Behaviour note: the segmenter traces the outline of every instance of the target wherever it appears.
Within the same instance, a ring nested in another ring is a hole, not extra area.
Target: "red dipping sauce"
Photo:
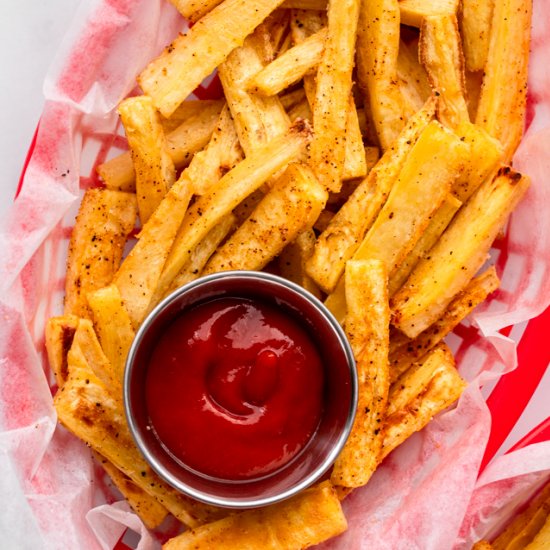
[[[147,372],[146,391],[146,404],[151,424],[160,442],[171,455],[187,467],[205,475],[228,480],[247,480],[264,476],[276,471],[297,456],[317,429],[323,412],[324,373],[322,360],[310,335],[298,321],[269,304],[236,297],[224,297],[197,305],[177,317],[163,333],[152,352]]]

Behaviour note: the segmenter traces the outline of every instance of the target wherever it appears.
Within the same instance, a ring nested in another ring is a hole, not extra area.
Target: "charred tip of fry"
[[[300,117],[298,117],[292,124],[290,128],[290,132],[309,138],[313,137],[313,129],[309,121]]]

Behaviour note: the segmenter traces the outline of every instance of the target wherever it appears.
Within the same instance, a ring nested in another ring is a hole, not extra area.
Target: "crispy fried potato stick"
[[[121,192],[102,189],[89,189],[84,195],[70,239],[65,286],[65,300],[64,313],[89,318],[91,314],[86,299],[87,293],[110,284],[119,266],[127,237],[134,227],[137,210],[135,195]]]
[[[113,284],[88,294],[88,302],[93,314],[94,327],[104,352],[110,364],[115,377],[121,385],[123,382],[126,358],[130,347],[133,341],[135,334],[130,317],[124,306],[118,287]]]
[[[214,112],[219,113],[225,104],[225,99],[217,99],[215,100],[190,100],[183,102],[173,114],[168,118],[164,117],[160,114],[160,120],[165,134],[167,135],[175,130],[189,119],[198,116],[209,117],[209,113]]]
[[[169,0],[184,17],[194,23],[204,16],[221,3],[223,0]]]
[[[431,16],[425,17],[420,29],[419,53],[421,62],[426,69],[431,86],[440,93],[438,105],[438,120],[447,126],[454,129],[462,122],[469,122],[469,115],[465,95],[465,85],[464,62],[457,20],[455,15],[445,15],[443,16]]]
[[[315,241],[315,235],[314,230],[310,229],[301,232],[294,241],[286,245],[279,257],[278,265],[282,276],[298,284],[320,300],[321,296],[321,291],[312,279],[307,274],[304,269],[305,261],[310,257],[313,252]]]
[[[315,177],[310,168],[302,164],[290,164],[258,204],[250,216],[211,258],[203,271],[204,275],[223,271],[237,269],[260,270],[283,250],[286,243],[293,241],[300,232],[311,228],[327,202],[328,194]]]
[[[221,243],[236,225],[236,218],[233,214],[229,214],[213,227],[192,252],[190,259],[174,280],[172,285],[166,295],[200,276],[205,266],[210,258],[216,251]]]
[[[365,98],[370,104],[370,110],[380,145],[384,151],[390,147],[401,131],[406,123],[404,103],[398,83],[397,72],[397,60],[399,47],[400,25],[399,0],[370,0],[362,3],[359,20],[357,42],[357,70],[359,85]]]
[[[448,195],[444,200],[440,207],[434,213],[426,229],[417,242],[414,247],[407,255],[398,268],[393,274],[389,281],[389,294],[391,298],[401,287],[405,282],[419,260],[424,257],[436,242],[449,224],[452,218],[462,205],[462,203],[452,195]]]
[[[67,354],[72,344],[75,332],[78,326],[79,318],[74,315],[64,315],[50,318],[46,324],[45,331],[45,344],[47,352],[49,364],[54,373],[57,384],[59,388],[63,386],[68,375]]]
[[[223,104],[219,101],[206,106],[197,113],[184,120],[177,128],[167,134],[168,151],[174,164],[178,169],[188,165],[195,153],[203,148],[209,141],[216,126]],[[108,189],[131,192],[135,191],[135,173],[130,151],[126,152],[104,163],[98,167],[98,172]]]
[[[500,283],[494,267],[490,267],[480,275],[472,279],[462,292],[451,301],[443,314],[438,320],[412,340],[405,337],[392,339],[390,343],[390,354],[391,378],[392,382],[400,375],[410,367],[413,362],[423,356],[440,342],[490,294],[498,288]]]
[[[268,179],[278,171],[303,153],[310,139],[311,131],[305,124],[299,122],[290,128],[288,133],[273,140],[240,163],[223,177],[210,193],[199,198],[191,207],[185,217],[169,255],[158,283],[157,294],[162,296],[170,286],[173,280],[189,260],[192,251],[202,239],[223,217],[227,215],[246,197],[258,189]]]
[[[491,547],[495,550],[518,550],[528,548],[530,544],[548,520],[550,509],[550,484],[547,484],[532,500],[526,509],[514,518],[512,522],[506,528],[493,542]],[[539,549],[543,550],[544,546]]]
[[[331,477],[332,484],[348,487],[358,487],[366,484],[379,464],[383,437],[382,425],[385,419],[389,387],[389,366],[388,361],[390,312],[388,303],[387,280],[387,270],[383,262],[375,260],[348,261],[346,267],[346,299],[349,306],[345,322],[345,329],[353,349],[357,361],[358,381],[358,407],[352,431],[342,451],[336,460]]]
[[[360,0],[330,0],[328,8],[328,29],[325,47],[317,73],[315,103],[313,107],[314,136],[310,153],[310,163],[320,182],[330,191],[339,191],[343,174],[346,151],[346,128],[352,83],[352,71],[354,66],[356,33],[360,4]]]
[[[306,263],[306,271],[327,294],[333,291],[344,270],[345,262],[352,257],[386,200],[393,185],[399,174],[412,147],[435,113],[435,98],[431,97],[427,102],[424,108],[411,118],[396,141],[361,183],[332,219],[325,231],[318,238],[313,255]]]
[[[393,324],[408,336],[414,338],[438,319],[456,294],[464,288],[486,260],[491,245],[512,211],[521,199],[529,186],[530,179],[506,167],[500,170],[495,178],[484,183],[460,211],[427,257],[419,262],[405,284],[392,300],[393,308]]]
[[[248,0],[225,0],[197,22],[186,34],[175,39],[160,56],[150,63],[138,77],[138,82],[146,94],[151,96],[155,107],[165,116],[169,117],[189,94],[219,65],[223,62],[234,49],[242,45],[246,37],[273,11],[281,4],[283,0],[255,0],[254,9],[250,9]]]
[[[417,42],[411,43],[406,43],[400,39],[397,61],[397,75],[400,90],[407,109],[406,111],[407,117],[412,116],[416,111],[420,110],[432,92],[425,69],[420,64],[418,60],[418,53]]]
[[[324,28],[308,37],[302,42],[291,48],[268,65],[250,79],[248,83],[249,90],[268,96],[277,94],[292,84],[297,82],[310,72],[320,63],[324,49],[328,30]]]
[[[532,0],[495,0],[488,55],[476,119],[476,123],[501,142],[504,148],[506,163],[511,159],[523,135],[525,113],[532,4]]]
[[[153,497],[145,492],[126,475],[110,462],[98,453],[94,452],[94,457],[101,465],[111,479],[113,483],[122,494],[136,514],[139,516],[147,528],[154,529],[162,523],[168,514],[168,510]]]
[[[208,144],[205,149],[196,153],[186,171],[186,176],[192,183],[195,194],[200,195],[206,194],[221,178],[226,173],[237,165],[244,157],[237,133],[229,109],[226,104],[220,114],[217,125]]]
[[[459,4],[459,0],[399,0],[399,4],[401,17],[401,22],[406,25],[420,27],[425,17],[432,16],[456,15]]]
[[[119,290],[125,308],[128,312],[134,329],[137,329],[150,309],[151,300],[156,289],[163,268],[177,233],[185,214],[193,192],[192,186],[185,176],[185,171],[169,191],[148,221],[141,230],[139,240],[124,261],[115,276],[113,281]]]
[[[292,498],[268,507],[251,510],[232,515],[213,523],[185,532],[163,544],[163,550],[233,550],[239,548],[250,550],[287,550],[307,548],[337,535],[346,530],[347,523],[335,490],[330,482],[326,481],[301,493]]]
[[[141,223],[145,224],[175,181],[176,173],[174,164],[168,152],[168,147],[157,111],[154,108],[150,97],[144,96],[139,96],[126,99],[118,105],[118,111],[122,121],[130,148],[136,176],[136,194]]]
[[[453,185],[452,192],[460,201],[466,202],[482,183],[489,178],[492,178],[500,167],[503,159],[503,150],[501,144],[484,130],[478,126],[469,122],[462,122],[454,131],[466,145],[467,144],[470,150],[467,161],[462,172]]]
[[[60,422],[71,432],[112,463],[135,483],[150,495],[154,497],[176,517],[186,525],[192,527],[223,517],[225,512],[185,497],[169,486],[154,473],[143,458],[136,447],[127,426],[121,402],[110,396],[105,385],[94,373],[86,361],[82,361],[80,357],[73,361],[69,355],[69,376],[66,383],[54,398],[54,404]]]
[[[443,354],[439,367],[427,387],[423,387],[423,377],[414,377],[412,381],[422,380],[422,385],[415,391],[414,387],[406,390],[415,396],[406,405],[387,417],[383,428],[385,433],[382,451],[382,459],[386,456],[415,432],[419,431],[429,423],[435,415],[454,403],[460,396],[466,385],[464,381],[457,372],[452,354]],[[393,407],[390,399],[388,407]],[[391,396],[395,398],[395,393]]]
[[[461,17],[459,18],[466,68],[470,71],[474,72],[483,70],[486,64],[488,55],[491,26],[491,22],[494,6],[494,0],[462,0],[461,5]]]
[[[265,41],[258,31],[245,39],[243,46],[233,50],[226,60],[218,67],[218,72],[242,148],[247,156],[266,144],[272,139],[285,133],[290,125],[290,120],[277,96],[265,97],[247,92],[247,81],[264,68]]]

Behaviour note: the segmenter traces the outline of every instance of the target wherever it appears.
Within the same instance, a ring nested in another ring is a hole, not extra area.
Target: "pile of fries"
[[[102,164],[98,170],[106,186],[85,192],[70,243],[64,314],[48,321],[46,349],[59,386],[54,402],[61,423],[90,446],[113,481],[147,526],[154,529],[170,513],[189,528],[164,548],[305,548],[335,536],[347,528],[340,502],[352,489],[365,485],[385,456],[458,399],[465,386],[444,337],[500,284],[493,266],[480,273],[492,243],[529,186],[529,179],[509,167],[523,131],[531,12],[530,0],[328,0],[214,0],[170,0],[195,25],[166,48],[137,78],[144,95],[123,100],[118,109],[131,151]],[[235,514],[184,497],[160,479],[142,458],[130,435],[123,412],[122,383],[126,355],[138,328],[152,308],[171,291],[202,275],[232,269],[275,270],[322,299],[345,328],[356,358],[359,378],[359,406],[351,435],[328,480],[281,504]],[[225,94],[222,100],[185,101],[191,92],[216,68]],[[141,226],[136,243],[123,260],[123,250],[139,216]]]

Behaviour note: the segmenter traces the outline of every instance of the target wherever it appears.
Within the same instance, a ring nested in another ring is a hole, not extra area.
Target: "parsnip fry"
[[[452,183],[456,180],[467,157],[468,149],[457,136],[445,129],[437,121],[429,123],[408,156],[383,208],[354,255],[354,259],[362,259],[377,258],[385,262],[391,277],[408,253],[412,250],[424,230],[428,225],[434,212],[442,203],[451,188]]]
[[[194,249],[188,262],[174,280],[167,294],[172,291],[190,282],[200,276],[205,266],[210,258],[216,251],[221,243],[236,224],[236,218],[233,214],[229,214],[213,227]]]
[[[211,524],[185,532],[163,545],[163,550],[231,550],[239,548],[250,550],[286,550],[307,548],[337,535],[346,530],[347,523],[335,490],[330,482],[326,481],[299,494],[291,499],[273,505],[269,507],[250,510],[230,516]]]
[[[127,426],[121,402],[111,397],[102,381],[97,377],[85,361],[72,362],[69,355],[69,376],[62,391],[57,392],[54,402],[59,421],[71,432],[112,463],[135,483],[149,494],[154,497],[176,517],[186,525],[193,527],[224,516],[224,512],[198,502],[184,496],[169,486],[154,473],[143,458],[134,443]]]
[[[459,4],[459,0],[399,0],[399,4],[401,17],[401,22],[406,25],[420,27],[425,17],[432,16],[437,16],[456,15]]]
[[[348,487],[358,487],[366,484],[379,464],[383,438],[382,426],[385,419],[389,385],[388,349],[389,343],[389,311],[387,287],[387,271],[384,264],[376,259],[368,261],[348,261],[345,272],[347,301],[350,305],[345,323],[345,329],[353,349],[357,361],[358,381],[358,406],[353,428],[344,448],[336,460],[331,477],[332,484]]]
[[[169,0],[184,17],[195,23],[197,21],[208,13],[222,2],[222,0]]]
[[[194,89],[236,48],[242,45],[246,37],[273,11],[281,4],[283,0],[255,0],[253,9],[248,9],[248,0],[225,0],[210,12],[198,21],[186,34],[175,39],[158,58],[151,62],[139,76],[138,81],[145,93],[151,96],[156,108],[165,116],[169,116]]]
[[[457,20],[455,14],[445,16],[431,16],[424,18],[421,28],[419,47],[420,60],[427,71],[432,88],[439,91],[440,95],[438,106],[438,120],[450,128],[455,128],[463,121],[469,122],[469,115],[465,95],[464,61],[462,52]]]
[[[397,61],[397,74],[401,93],[407,109],[407,116],[411,115],[421,109],[426,100],[428,99],[432,92],[425,69],[420,64],[418,60],[418,53],[417,42],[407,43],[401,40],[399,46],[399,51]]]
[[[330,0],[328,8],[328,30],[325,48],[317,72],[315,104],[313,108],[314,120],[314,137],[311,147],[311,164],[320,182],[330,191],[339,191],[344,168],[346,148],[346,127],[352,83],[356,33],[360,4],[360,0]]]
[[[78,326],[79,318],[73,314],[50,318],[47,323],[45,329],[45,344],[47,352],[49,364],[55,376],[58,387],[61,388],[65,382],[68,375],[67,360],[67,354],[72,344],[75,332]]]
[[[384,425],[385,435],[382,450],[382,458],[386,456],[415,432],[419,431],[427,425],[435,415],[454,403],[460,396],[466,385],[456,370],[452,355],[444,354],[434,376],[425,389],[422,384],[418,391],[412,392],[415,396],[407,405],[388,416]],[[393,407],[389,401],[389,407]]]
[[[344,165],[342,175],[343,180],[359,178],[365,177],[368,171],[367,166],[366,154],[361,131],[359,118],[353,94],[350,94],[349,106],[346,121],[346,135],[344,159]]]
[[[94,453],[95,458],[99,462],[111,479],[113,483],[122,494],[130,506],[143,522],[147,528],[154,529],[162,523],[168,514],[168,510],[153,497],[145,492],[128,477],[109,461],[97,453]]]
[[[246,88],[248,80],[264,67],[262,49],[265,45],[259,34],[254,33],[245,40],[242,46],[233,50],[226,60],[220,66],[218,72],[229,107],[231,111],[242,148],[247,156],[274,138],[283,134],[288,130],[290,120],[277,96],[267,97],[249,93]]]
[[[93,314],[94,326],[103,350],[110,364],[115,377],[121,385],[123,383],[125,363],[128,352],[134,338],[135,334],[129,315],[123,304],[121,295],[116,285],[112,285],[88,294],[88,302]]]
[[[188,118],[166,136],[170,157],[178,169],[188,165],[193,155],[208,143],[216,126],[223,104],[217,101]],[[135,172],[130,152],[126,152],[104,163],[98,167],[98,172],[108,189],[123,191],[135,191]]]
[[[249,80],[248,85],[250,90],[269,96],[277,94],[292,84],[297,82],[320,63],[324,49],[327,32],[326,28],[310,36],[300,43],[288,50],[264,68]]]
[[[370,0],[362,3],[358,29],[357,46],[357,60],[358,80],[365,99],[369,101],[374,124],[380,145],[384,151],[390,147],[405,125],[404,102],[398,85],[397,70],[397,60],[399,47],[400,25],[399,0]]]
[[[452,195],[448,195],[434,214],[428,225],[412,250],[407,255],[398,268],[391,277],[389,283],[389,295],[392,296],[405,282],[419,260],[424,257],[440,237],[457,211],[461,207],[462,203]]]
[[[135,195],[102,189],[89,189],[84,195],[71,236],[69,248],[65,286],[65,302],[64,313],[89,318],[91,314],[86,299],[87,293],[110,284],[119,266],[127,237],[134,227],[137,212]]]
[[[140,232],[140,238],[122,264],[113,281],[119,290],[125,308],[128,312],[134,329],[137,329],[150,309],[150,303],[173,242],[186,212],[193,190],[189,182],[183,175],[173,186]]]
[[[168,148],[160,120],[150,98],[146,96],[127,98],[119,105],[118,109],[130,148],[136,176],[136,193],[141,224],[145,224],[175,181],[176,174],[174,164],[168,152]]]
[[[173,114],[168,118],[164,117],[160,114],[160,120],[165,134],[168,135],[190,119],[194,117],[210,119],[212,113],[219,113],[226,103],[224,99],[217,99],[215,100],[190,100],[183,102]]]
[[[211,187],[215,185],[224,174],[233,168],[242,160],[244,156],[229,109],[226,104],[220,114],[218,123],[206,148],[196,153],[186,171],[186,176],[192,183],[195,194],[202,195],[208,192]]]
[[[461,5],[461,9],[460,26],[466,67],[470,72],[481,71],[485,68],[488,54],[491,26],[491,22],[494,5],[494,0],[462,0]]]
[[[377,216],[402,168],[408,154],[421,133],[435,114],[435,98],[430,98],[423,109],[411,118],[394,144],[384,155],[333,218],[326,229],[318,238],[312,257],[306,263],[306,271],[325,292],[333,291],[344,270],[345,263],[355,252],[367,231]]]
[[[293,241],[300,232],[311,228],[327,201],[328,194],[316,179],[311,169],[302,164],[290,164],[257,206],[250,216],[212,257],[205,268],[203,274],[207,274],[234,269],[259,270],[281,252],[287,242]]]
[[[513,171],[507,167],[500,170],[497,177],[484,183],[475,194],[459,212],[449,227],[427,257],[419,262],[404,286],[393,298],[393,324],[410,337],[414,338],[439,318],[454,296],[464,288],[486,260],[490,246],[503,226],[510,213],[521,199],[529,186],[529,178]]]
[[[287,134],[273,140],[240,163],[223,177],[210,193],[201,197],[194,203],[185,217],[165,265],[156,291],[162,296],[170,286],[173,280],[188,261],[193,250],[201,240],[223,217],[227,215],[246,197],[259,188],[262,184],[279,170],[303,153],[310,139],[311,130],[302,123],[292,126]]]
[[[504,147],[505,162],[509,162],[518,145],[523,133],[525,113],[532,4],[532,0],[495,0],[488,56],[476,119],[476,123],[485,129],[492,136],[498,139]]]
[[[282,276],[298,284],[307,290],[316,297],[320,299],[321,295],[320,290],[312,279],[307,274],[304,269],[305,261],[310,257],[313,252],[315,241],[315,234],[311,228],[300,233],[294,241],[286,245],[279,257],[279,267]]]
[[[414,339],[407,339],[393,340],[390,344],[390,375],[392,382],[410,367],[413,362],[423,356],[440,342],[468,315],[494,291],[498,288],[500,282],[496,274],[495,268],[491,267],[480,275],[472,279],[463,291],[451,301],[444,313],[439,319]]]

